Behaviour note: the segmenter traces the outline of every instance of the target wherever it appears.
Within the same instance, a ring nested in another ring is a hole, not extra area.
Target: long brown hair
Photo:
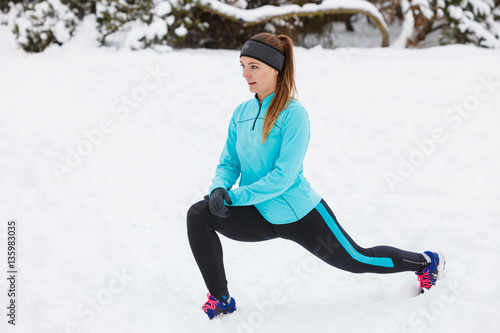
[[[289,104],[294,99],[297,97],[297,91],[294,78],[294,67],[293,42],[288,36],[282,35],[276,35],[268,33],[259,33],[250,38],[267,44],[281,51],[284,55],[284,64],[282,69],[277,76],[277,84],[275,93],[265,116],[262,131],[262,143],[266,142],[268,136],[280,114]]]

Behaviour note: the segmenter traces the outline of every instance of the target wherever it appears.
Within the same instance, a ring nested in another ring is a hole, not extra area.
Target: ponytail
[[[262,131],[262,143],[265,143],[281,112],[286,109],[291,101],[297,97],[297,91],[294,78],[294,65],[293,42],[288,36],[282,35],[277,36],[269,33],[259,33],[251,38],[265,43],[281,51],[284,55],[284,62],[282,70],[278,73],[276,90],[273,98],[265,116]]]

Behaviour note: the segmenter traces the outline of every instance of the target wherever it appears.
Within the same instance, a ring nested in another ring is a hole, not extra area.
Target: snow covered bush
[[[442,45],[459,43],[462,44],[471,43],[482,47],[491,48],[500,48],[500,28],[499,15],[495,13],[500,5],[500,1],[486,0],[410,0],[411,9],[413,13],[415,23],[413,35],[409,41],[410,44],[416,45],[423,40],[431,33],[435,31],[439,31],[439,40]]]
[[[11,8],[16,8],[16,4],[20,4],[28,1],[22,0],[0,0],[0,25],[7,25],[9,20],[9,12],[11,12]]]
[[[9,11],[10,7],[6,1],[0,1],[0,25],[7,24],[8,20],[7,19],[7,14]]]
[[[407,45],[418,46],[431,34],[438,35],[441,44],[470,43],[483,47],[500,48],[500,0],[143,0],[139,1],[125,0],[9,0],[0,0],[0,24],[8,24],[22,48],[30,52],[41,52],[50,44],[63,44],[71,38],[79,21],[89,14],[95,14],[100,45],[135,49],[153,48],[164,51],[172,46],[237,49],[253,34],[264,31],[289,35],[298,45],[311,46],[321,41],[321,45],[334,46],[335,31],[341,23],[345,24],[345,30],[353,33],[353,38],[360,34],[354,27],[365,26],[373,30],[378,29],[382,35],[382,46],[390,45],[387,26],[405,18],[409,19],[403,41],[409,36]],[[361,20],[366,20],[367,24],[359,24]],[[274,7],[261,8],[269,5]]]
[[[7,13],[14,4],[19,3],[25,2],[27,1],[19,0],[0,0],[0,12]]]
[[[65,5],[58,0],[48,0],[46,1],[33,1],[22,4],[22,10],[19,10],[21,5],[17,5],[17,14],[12,23],[13,32],[19,45],[25,50],[29,52],[41,52],[51,44],[56,44],[61,45],[70,39],[75,29],[77,19],[73,12]]]
[[[124,46],[133,49],[140,49],[151,47],[166,46],[169,41],[169,26],[173,25],[175,19],[172,15],[172,7],[171,0],[153,0],[137,1],[115,0],[101,0],[96,5],[96,14],[100,36],[100,44],[105,45]],[[185,32],[178,30],[178,32],[186,34]]]
[[[7,13],[10,7],[9,5],[9,1],[4,0],[0,0],[0,12],[3,13]]]
[[[85,0],[81,1],[73,0],[61,0],[61,2],[68,6],[75,15],[81,20],[82,20],[84,16],[93,13],[95,13],[95,8],[97,1],[98,0]]]

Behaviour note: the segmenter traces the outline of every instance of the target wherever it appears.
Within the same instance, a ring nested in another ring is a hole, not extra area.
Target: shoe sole
[[[437,252],[438,256],[439,256],[438,273],[437,279],[442,279],[444,275],[444,271],[446,266],[446,259],[443,253]]]
[[[218,314],[211,318],[208,318],[211,320],[220,319],[226,315],[233,313],[236,311],[236,305],[233,306],[233,307],[225,311]]]

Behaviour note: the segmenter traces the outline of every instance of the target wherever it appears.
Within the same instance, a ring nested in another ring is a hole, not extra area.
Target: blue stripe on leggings
[[[316,207],[316,208],[323,218],[337,239],[344,248],[350,254],[352,258],[360,262],[371,265],[385,267],[395,267],[391,258],[371,257],[366,256],[360,253],[350,244],[348,240],[339,228],[333,218],[328,212],[324,205],[320,202]]]

